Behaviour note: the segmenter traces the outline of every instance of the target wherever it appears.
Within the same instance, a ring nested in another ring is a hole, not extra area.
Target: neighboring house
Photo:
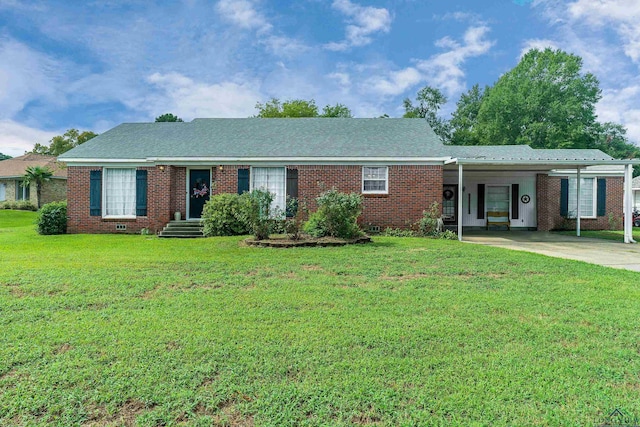
[[[25,155],[1,161],[0,162],[0,201],[19,201],[23,200],[30,201],[35,207],[37,204],[37,192],[34,184],[27,186],[22,186],[23,178],[28,167],[37,166],[49,168],[53,173],[51,179],[43,184],[42,189],[42,198],[41,202],[43,205],[51,202],[65,200],[67,191],[66,187],[67,177],[67,170],[65,166],[57,161],[56,157],[36,154],[25,154]]]
[[[579,223],[582,229],[604,229],[609,227],[608,214],[622,218],[624,177],[638,161],[613,159],[599,150],[536,150],[526,146],[445,146],[423,119],[250,119],[198,119],[185,123],[131,123],[118,126],[60,156],[68,165],[69,180],[68,199],[68,232],[136,232],[143,228],[158,232],[179,211],[186,220],[197,220],[210,193],[240,193],[256,188],[265,188],[275,194],[274,204],[283,209],[287,197],[303,198],[313,210],[313,199],[324,190],[336,187],[339,191],[360,193],[365,197],[361,225],[377,229],[412,226],[433,202],[441,204],[445,224],[457,228],[461,237],[462,228],[487,227],[487,217],[503,212],[510,229],[548,230],[559,227],[581,210]],[[577,192],[578,175],[581,185]]]

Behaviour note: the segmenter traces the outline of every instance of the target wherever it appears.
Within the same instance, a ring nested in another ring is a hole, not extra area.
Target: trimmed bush
[[[67,229],[67,204],[66,200],[61,202],[53,202],[45,205],[39,210],[37,218],[37,231],[39,234],[46,235],[65,234]]]
[[[242,196],[235,194],[220,194],[212,197],[205,205],[202,214],[203,232],[205,236],[228,236],[249,234],[249,228],[243,220],[241,198]]]
[[[320,194],[316,199],[318,206],[318,210],[310,216],[304,227],[305,232],[315,237],[322,237],[327,236],[350,239],[362,235],[362,232],[357,223],[357,218],[361,214],[363,200],[361,195],[355,193],[347,194],[333,189]]]
[[[419,235],[424,236],[435,236],[439,233],[438,226],[438,221],[441,216],[439,203],[433,202],[428,210],[423,211],[423,217],[418,221],[417,226]]]
[[[8,201],[0,202],[0,209],[15,210],[22,210],[35,211],[37,210],[36,206],[29,201],[22,200],[20,201]]]

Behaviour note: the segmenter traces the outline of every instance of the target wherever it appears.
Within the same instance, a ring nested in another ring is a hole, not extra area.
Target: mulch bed
[[[371,243],[372,241],[371,237],[367,236],[362,236],[352,239],[341,239],[329,237],[315,238],[306,237],[298,240],[292,240],[287,237],[273,237],[269,239],[261,240],[256,240],[252,238],[245,239],[243,242],[249,246],[268,247],[281,248],[304,247],[332,247],[343,246],[353,244],[360,244]]]

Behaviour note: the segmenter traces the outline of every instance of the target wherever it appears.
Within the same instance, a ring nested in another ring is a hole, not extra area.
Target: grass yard
[[[640,274],[533,254],[447,241],[377,237],[374,244],[339,248],[272,249],[239,247],[239,237],[183,240],[131,235],[86,235],[38,236],[34,230],[32,212],[0,211],[0,425],[24,426],[177,425],[210,426],[339,426],[362,425],[401,426],[535,426],[598,425],[615,407],[640,417]]]
[[[586,237],[593,238],[597,238],[609,240],[622,241],[624,240],[624,230],[605,230],[595,231],[585,230],[581,230],[581,236]],[[640,242],[640,228],[636,227],[633,227],[633,236],[634,240]],[[575,236],[577,231],[557,231],[561,234]]]

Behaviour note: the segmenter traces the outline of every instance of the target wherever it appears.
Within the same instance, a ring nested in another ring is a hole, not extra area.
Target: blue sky
[[[600,120],[624,123],[632,140],[640,142],[640,0],[319,0],[115,1],[40,1],[0,0],[0,152],[17,156],[71,127],[102,132],[123,122],[149,121],[168,111],[188,120],[198,117],[246,117],[255,113],[255,104],[273,97],[315,99],[319,107],[340,102],[350,107],[356,117],[402,116],[402,101],[427,84],[440,88],[450,100],[442,114],[449,115],[460,95],[474,84],[489,85],[516,65],[522,54],[532,47],[554,47],[582,56],[585,70],[597,75],[604,93],[597,110]]]

